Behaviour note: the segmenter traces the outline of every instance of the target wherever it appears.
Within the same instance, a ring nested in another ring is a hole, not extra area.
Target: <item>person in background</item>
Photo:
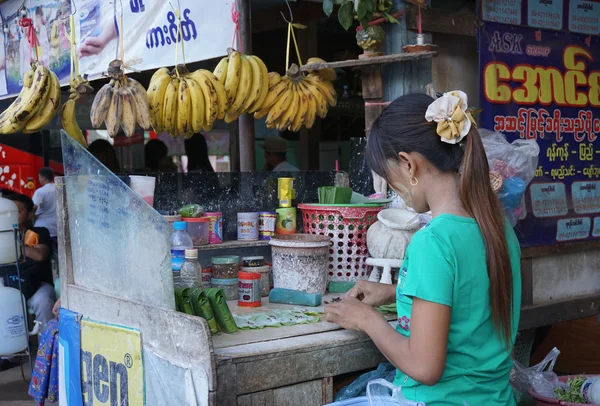
[[[287,161],[287,154],[288,148],[287,141],[283,138],[279,136],[266,136],[263,147],[266,164],[266,170],[276,172],[295,172],[300,170]]]
[[[34,202],[27,196],[16,193],[9,193],[2,196],[14,202],[18,209],[18,223],[20,229],[25,235],[25,262],[19,265],[21,280],[21,287],[29,308],[33,311],[36,320],[42,323],[42,328],[54,317],[52,312],[55,300],[55,293],[50,259],[52,252],[52,242],[49,231],[44,227],[33,226],[34,210]],[[15,266],[10,265],[0,267],[0,277],[4,278],[5,285],[18,289],[19,285]]]
[[[43,227],[47,229],[52,240],[52,247],[56,253],[57,249],[57,229],[56,206],[56,197],[54,179],[54,172],[52,168],[47,167],[41,169],[39,172],[39,183],[42,186],[35,191],[32,199],[34,204],[35,220],[35,227]]]
[[[88,151],[105,166],[114,173],[120,173],[120,165],[115,151],[112,145],[108,141],[101,139],[97,139],[88,146]]]
[[[165,160],[168,156],[168,148],[166,144],[162,141],[158,139],[152,139],[146,143],[144,148],[145,162],[145,171],[149,173],[152,172],[160,172],[161,165],[164,165]]]
[[[188,159],[187,167],[188,173],[209,172],[214,172],[214,170],[209,159],[207,142],[203,134],[197,133],[190,138],[185,140],[185,152]]]

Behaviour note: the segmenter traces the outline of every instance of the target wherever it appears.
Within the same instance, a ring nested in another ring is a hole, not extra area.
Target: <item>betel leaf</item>
[[[357,9],[357,15],[359,20],[363,20],[367,15],[368,11],[368,3],[370,2],[360,1],[359,1]]]
[[[324,13],[328,16],[330,16],[333,10],[334,4],[334,0],[324,0],[323,3],[323,9]]]
[[[399,24],[399,21],[394,17],[390,14],[386,12],[383,13],[385,17],[390,23]]]
[[[353,20],[354,3],[350,0],[343,3],[338,11],[338,19],[343,28],[347,30],[352,26]]]

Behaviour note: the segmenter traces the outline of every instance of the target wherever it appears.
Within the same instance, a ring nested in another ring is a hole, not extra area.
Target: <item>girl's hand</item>
[[[373,307],[369,306],[354,298],[346,298],[340,302],[329,305],[325,308],[326,321],[334,323],[347,330],[361,331],[365,332],[365,323],[367,323],[375,317],[382,317],[380,313],[376,311]]]
[[[52,310],[52,313],[56,316],[54,317],[58,317],[58,315],[60,307],[60,298],[55,304]]]
[[[355,285],[345,296],[346,299],[353,298],[357,299],[363,303],[370,306],[375,307],[392,303],[395,301],[396,291],[396,286],[374,282],[364,281],[358,281]]]

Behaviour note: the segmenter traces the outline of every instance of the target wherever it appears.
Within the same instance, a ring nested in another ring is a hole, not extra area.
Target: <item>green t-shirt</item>
[[[413,297],[451,307],[451,317],[445,370],[439,382],[433,386],[427,386],[414,380],[398,369],[394,384],[402,387],[404,395],[410,400],[424,402],[429,406],[463,406],[465,401],[469,406],[515,406],[512,388],[509,383],[509,372],[512,366],[511,354],[512,348],[506,349],[493,326],[489,295],[489,281],[484,243],[479,227],[474,219],[444,214],[436,217],[426,226],[415,234],[407,249],[406,255],[399,274],[396,299],[398,315],[397,331],[406,336],[410,336],[410,321]],[[521,296],[520,245],[512,227],[507,222],[506,235],[513,274],[513,343],[515,339],[520,315]]]

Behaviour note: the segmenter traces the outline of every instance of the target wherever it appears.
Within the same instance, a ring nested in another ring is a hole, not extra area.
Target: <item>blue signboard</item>
[[[588,18],[600,4],[595,2],[575,1],[557,1],[529,0],[522,10],[528,9],[529,23],[535,9],[536,17],[545,16],[546,22],[536,21],[536,27],[518,26],[485,21],[479,32],[479,49],[481,74],[480,127],[504,133],[510,141],[517,139],[536,140],[540,147],[539,165],[534,178],[525,194],[524,207],[517,230],[523,246],[548,245],[600,238],[600,113],[600,37],[588,34],[592,29],[583,34],[568,32],[567,27],[571,27],[569,11],[574,5],[593,3],[593,8],[587,7]],[[563,12],[562,31],[540,30],[539,26],[549,27],[559,12],[559,2]],[[548,9],[542,14],[543,7]]]

